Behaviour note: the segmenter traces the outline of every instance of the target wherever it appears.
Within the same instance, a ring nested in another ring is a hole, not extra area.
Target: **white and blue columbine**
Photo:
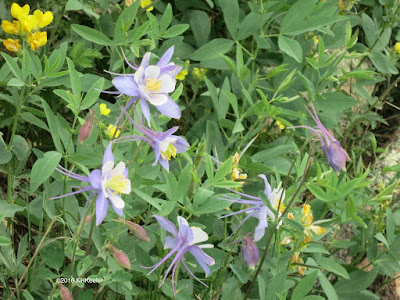
[[[196,280],[207,287],[208,286],[195,276],[190,270],[184,261],[184,257],[187,252],[191,253],[204,271],[207,277],[210,273],[209,267],[215,264],[214,259],[205,253],[202,249],[205,248],[213,248],[213,244],[208,244],[196,245],[208,240],[208,235],[200,227],[190,227],[187,221],[183,217],[178,216],[179,231],[172,222],[165,218],[157,215],[154,215],[161,227],[173,235],[165,238],[164,249],[171,249],[171,251],[160,261],[156,264],[150,267],[142,267],[146,269],[151,269],[150,274],[165,262],[176,252],[175,256],[167,270],[159,287],[161,287],[172,268],[172,286],[175,296],[175,273],[180,261],[181,262],[190,275]]]

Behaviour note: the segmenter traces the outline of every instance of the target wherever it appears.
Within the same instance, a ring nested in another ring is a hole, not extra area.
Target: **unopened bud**
[[[121,218],[118,220],[123,223],[135,236],[138,240],[143,241],[150,242],[150,240],[147,234],[147,233],[143,227],[133,222],[125,220]]]
[[[86,217],[85,222],[87,225],[89,223],[92,217],[92,215],[90,215]]]
[[[250,268],[254,270],[259,257],[259,251],[256,245],[249,235],[248,233],[245,238],[244,243],[242,246],[241,252],[243,257]]]
[[[81,144],[90,136],[93,126],[93,122],[94,114],[96,110],[94,109],[93,109],[89,118],[85,121],[80,130],[78,136],[79,143]]]
[[[129,259],[125,253],[121,250],[111,245],[108,246],[108,247],[112,253],[115,260],[123,267],[129,270],[131,269],[131,264]]]
[[[62,300],[72,300],[72,296],[71,293],[68,288],[63,285],[62,283],[58,283],[58,287],[60,292],[60,296]]]

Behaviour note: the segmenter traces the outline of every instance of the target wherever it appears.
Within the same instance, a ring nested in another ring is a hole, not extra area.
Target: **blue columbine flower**
[[[275,220],[275,214],[269,209],[267,207],[262,200],[258,197],[253,196],[230,189],[229,190],[235,193],[248,199],[241,199],[232,197],[225,195],[225,198],[219,198],[222,200],[249,205],[250,207],[227,215],[220,217],[220,219],[239,214],[245,212],[248,214],[244,219],[234,231],[235,232],[251,217],[255,217],[259,219],[259,225],[255,228],[254,239],[255,242],[260,240],[264,236],[265,230],[268,226],[267,216],[271,217],[272,220]],[[279,213],[282,213],[284,209],[283,201],[285,197],[285,191],[281,187],[281,181],[278,186],[273,191],[265,175],[262,174],[258,176],[264,180],[265,184],[265,188],[264,192],[270,202],[272,207],[277,211],[279,205]]]
[[[133,135],[127,136],[122,137],[113,141],[114,142],[125,142],[129,141],[142,140],[147,142],[154,149],[155,153],[155,160],[152,166],[154,166],[159,162],[162,167],[167,171],[169,171],[169,161],[172,157],[176,157],[177,153],[185,152],[189,147],[188,142],[181,137],[172,134],[177,131],[179,127],[176,126],[164,132],[160,132],[154,131],[144,126],[144,124],[140,121],[137,115],[137,123],[125,113],[127,117],[134,127],[141,132],[144,136]]]
[[[312,109],[313,113],[306,107],[306,109],[317,125],[317,129],[307,126],[295,126],[290,128],[304,128],[308,129],[312,131],[316,134],[319,139],[321,143],[321,149],[326,157],[330,166],[339,174],[340,170],[346,171],[346,160],[349,161],[351,160],[346,150],[342,148],[339,142],[334,138],[333,133],[325,128],[319,119],[315,109],[312,103],[310,105]]]
[[[201,248],[213,248],[212,244],[195,245],[208,240],[208,235],[200,227],[190,227],[187,221],[183,217],[178,216],[179,231],[173,223],[167,219],[158,215],[154,215],[161,227],[173,235],[165,238],[164,249],[168,248],[172,250],[160,261],[156,264],[150,267],[143,267],[143,268],[152,270],[147,274],[150,274],[171,257],[175,252],[176,254],[167,270],[159,287],[161,287],[172,268],[172,286],[175,296],[175,273],[180,261],[191,276],[206,287],[208,286],[204,283],[193,274],[187,266],[184,260],[184,256],[188,251],[192,254],[204,271],[207,277],[210,273],[209,266],[215,265],[215,260],[204,252]]]
[[[56,199],[65,197],[88,191],[93,191],[90,196],[85,207],[86,210],[87,205],[92,197],[97,194],[96,205],[96,225],[101,224],[105,217],[110,202],[117,214],[123,217],[123,210],[125,203],[119,195],[120,193],[129,194],[131,191],[131,183],[128,177],[128,172],[125,166],[124,162],[120,162],[114,167],[114,159],[110,144],[104,152],[102,170],[96,169],[90,173],[89,177],[79,175],[60,166],[57,167],[57,171],[71,178],[81,181],[90,183],[90,186],[82,187],[77,191],[61,196],[50,198],[52,199]]]
[[[148,103],[153,105],[165,116],[177,119],[181,118],[181,111],[176,103],[170,98],[168,94],[174,91],[176,82],[175,77],[178,74],[182,67],[176,65],[170,61],[174,51],[173,45],[164,54],[156,65],[149,65],[151,52],[147,52],[142,59],[140,66],[130,64],[124,54],[124,57],[129,66],[136,71],[134,74],[119,74],[111,73],[119,76],[115,77],[112,81],[118,92],[132,97],[125,107],[123,112],[138,99],[140,99],[142,112],[150,127],[150,111]]]

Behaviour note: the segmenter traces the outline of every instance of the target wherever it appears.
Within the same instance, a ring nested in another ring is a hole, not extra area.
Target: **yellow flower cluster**
[[[301,223],[305,229],[304,230],[305,237],[304,242],[308,244],[311,240],[311,231],[318,235],[322,235],[322,234],[326,233],[326,229],[322,227],[315,225],[314,226],[313,218],[313,214],[312,214],[310,205],[304,203],[302,212]],[[295,219],[292,213],[288,213],[288,218],[295,220]]]
[[[36,50],[47,43],[47,32],[40,31],[40,29],[45,27],[53,21],[53,14],[49,11],[44,13],[39,10],[34,11],[33,15],[29,15],[30,7],[27,3],[21,8],[17,3],[13,3],[11,7],[11,15],[16,19],[11,22],[3,20],[1,26],[4,31],[9,34],[18,35],[27,41],[32,50]],[[4,46],[10,51],[17,52],[21,49],[21,46],[18,39],[8,39],[3,41]]]
[[[183,67],[184,69],[179,72],[175,77],[175,79],[183,81],[188,74],[188,70],[190,63],[190,61],[188,60],[185,61],[185,66]]]
[[[233,158],[233,165],[231,173],[231,178],[233,181],[246,179],[247,178],[247,174],[245,173],[239,173],[242,171],[239,167],[239,160],[240,158],[239,153],[235,153],[234,157]]]
[[[204,81],[206,79],[206,75],[207,69],[201,68],[200,69],[196,67],[195,67],[192,72],[193,76],[198,79],[202,81]]]
[[[109,124],[107,128],[107,131],[105,133],[107,138],[109,139],[118,138],[120,134],[121,131],[115,126],[111,124]]]

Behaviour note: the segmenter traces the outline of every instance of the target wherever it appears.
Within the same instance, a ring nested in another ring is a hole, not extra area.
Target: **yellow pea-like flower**
[[[397,42],[394,47],[395,51],[398,53],[400,53],[400,42]]]
[[[11,13],[14,18],[20,20],[22,20],[28,17],[30,9],[30,6],[27,4],[22,7],[20,7],[17,3],[13,3],[11,7]]]
[[[19,40],[9,39],[2,41],[7,50],[11,51],[12,52],[17,52],[21,49],[21,45],[19,44]]]
[[[47,43],[47,32],[43,32],[39,31],[38,32],[32,33],[31,32],[28,34],[27,41],[29,44],[32,50],[36,50]]]
[[[109,139],[111,139],[115,137],[116,138],[118,138],[120,134],[120,130],[115,126],[111,124],[109,125],[108,125],[107,129],[106,134]]]
[[[175,79],[180,80],[181,80],[181,81],[185,79],[186,75],[188,74],[188,70],[183,70],[179,72],[175,77]]]
[[[100,106],[100,111],[101,115],[108,116],[110,114],[111,110],[112,109],[107,108],[107,105],[103,103],[101,103]]]
[[[38,27],[42,28],[49,25],[53,20],[53,15],[51,11],[48,11],[44,13],[42,11],[38,10],[36,10],[33,15],[37,19]]]
[[[9,22],[10,21],[3,20],[1,26],[4,31],[9,34],[18,34],[20,25],[19,21],[15,21],[14,19],[13,23]]]
[[[142,0],[141,3],[141,7],[144,8],[152,4],[152,1],[150,0]],[[145,10],[147,11],[151,11],[155,8],[152,6],[150,6],[150,7]]]

